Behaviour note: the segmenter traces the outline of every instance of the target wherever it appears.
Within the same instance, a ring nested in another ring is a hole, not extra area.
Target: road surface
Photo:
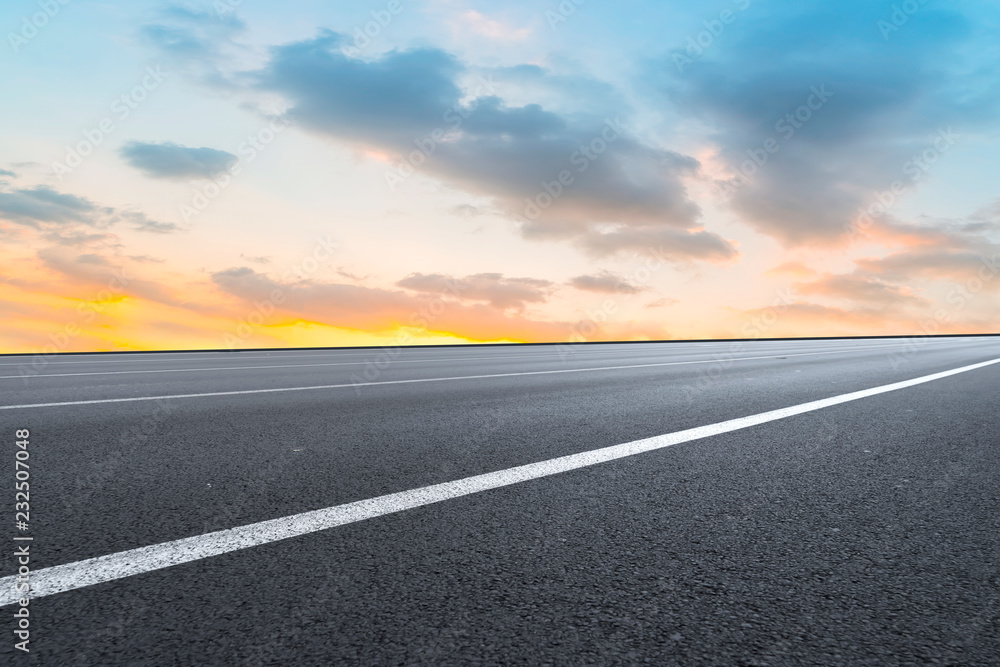
[[[10,523],[0,585],[6,628],[0,658],[5,664],[235,664],[654,664],[658,665],[911,664],[996,665],[1000,654],[1000,363],[1000,337],[905,340],[877,339],[443,348],[150,354],[58,356],[34,366],[30,357],[0,356],[0,430],[6,441]],[[15,649],[14,512],[15,430],[30,429],[31,547],[30,655]]]

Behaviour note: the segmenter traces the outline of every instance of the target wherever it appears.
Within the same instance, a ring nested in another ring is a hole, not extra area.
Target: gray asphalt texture
[[[12,607],[6,607],[0,663],[59,665],[616,665],[1000,665],[1000,371],[998,365],[878,396],[605,464],[31,601],[32,654],[14,651]],[[33,570],[691,428],[1000,358],[1000,338],[955,339],[741,342],[735,356],[764,359],[729,362],[734,343],[626,344],[563,348],[536,346],[407,349],[371,377],[384,381],[690,361],[697,364],[274,393],[0,411],[12,485],[15,428],[31,429]],[[0,379],[0,405],[350,383],[378,350],[335,350],[54,357],[37,377]],[[194,368],[233,370],[50,377],[44,375]],[[0,356],[0,376],[17,376],[30,359]],[[16,572],[13,548],[3,548],[2,576]],[[278,364],[355,364],[274,369]]]

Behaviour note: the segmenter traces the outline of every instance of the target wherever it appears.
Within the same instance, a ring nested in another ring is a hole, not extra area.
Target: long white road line
[[[301,368],[366,365],[375,362],[374,358],[359,361],[298,364],[265,365],[257,366],[238,366],[199,368],[141,369],[137,370],[63,373],[42,373],[35,375],[18,375],[0,376],[0,379],[7,379],[26,378],[30,379],[60,377],[115,375],[157,373],[201,372],[214,371],[252,370],[266,369]],[[409,360],[396,359],[391,360],[390,364],[439,363],[448,363],[458,361],[490,361],[505,362],[509,359],[529,359],[559,361],[557,357],[536,355],[511,355],[500,357],[464,357]]]
[[[788,353],[778,352],[761,356],[734,358],[718,358],[706,360],[667,362],[585,368],[548,370],[450,377],[422,378],[399,380],[343,383],[339,384],[223,391],[155,396],[127,397],[0,406],[0,410],[29,409],[115,403],[150,401],[261,394],[335,389],[356,387],[457,381],[573,373],[599,372],[603,371],[704,364],[729,364],[735,362],[767,359],[815,356],[859,351],[866,348],[844,348],[830,351],[802,353]]]
[[[88,372],[27,374],[0,376],[0,380],[7,379],[38,379],[47,378],[93,376],[143,374],[182,373],[274,369],[332,367],[341,366],[364,365],[373,363],[373,360],[361,361],[297,364],[276,364],[252,366],[238,366],[195,368],[143,369],[117,371],[94,371]],[[459,361],[494,361],[504,363],[511,359],[536,359],[540,361],[565,362],[570,360],[583,361],[584,359],[577,357],[560,359],[552,356],[546,356],[540,359],[540,355],[509,355],[500,357],[466,357],[408,360],[396,359],[389,362],[393,365],[397,364],[432,363],[449,363]],[[823,352],[870,350],[884,349],[884,346],[837,348]],[[705,352],[691,351],[696,354],[705,354]],[[798,356],[806,353],[797,353],[789,356]],[[780,356],[776,353],[772,356]]]
[[[49,362],[54,366],[69,364],[88,364],[129,362],[136,363],[168,362],[175,363],[183,362],[192,363],[200,361],[219,362],[225,361],[266,360],[282,361],[292,359],[315,358],[333,359],[346,357],[357,361],[338,362],[344,364],[365,364],[373,361],[378,357],[388,353],[384,348],[379,350],[365,350],[368,354],[357,353],[348,355],[324,354],[278,354],[266,356],[246,356],[236,353],[221,357],[201,358],[196,355],[190,356],[186,353],[176,353],[159,355],[163,358],[143,358],[139,359],[121,358],[107,358],[99,360],[73,361],[55,361]],[[502,360],[513,358],[528,358],[545,359],[556,358],[556,351],[551,354],[509,355],[502,354],[480,357],[468,357],[463,360],[487,360],[491,359]],[[439,356],[405,361],[409,363],[426,363],[464,359],[445,356]],[[0,366],[9,366],[30,367],[32,363],[24,362],[19,364],[9,363],[0,363]],[[38,376],[49,376],[39,372]]]
[[[30,573],[31,598],[56,594],[282,540],[490,490],[497,489],[684,443],[744,429],[845,403],[907,388],[979,369],[1000,363],[1000,358],[895,383],[695,428],[443,483],[201,535],[47,568]],[[17,575],[0,578],[0,605],[12,604],[22,597],[15,588]]]
[[[410,355],[439,352],[446,354],[453,352],[457,346],[437,348],[388,346],[381,348],[332,349],[326,352],[298,354],[295,348],[277,349],[269,354],[262,354],[258,351],[209,352],[187,351],[152,353],[114,353],[83,355],[45,355],[21,356],[22,361],[0,361],[0,366],[30,367],[36,364],[44,366],[59,366],[69,364],[139,363],[193,361],[238,361],[263,359],[280,360],[307,358],[339,358],[358,359],[363,363],[392,350],[399,349]],[[673,352],[680,348],[727,347],[750,344],[756,347],[804,343],[819,346],[829,343],[882,343],[885,348],[912,345],[911,338],[901,339],[835,339],[825,340],[803,339],[794,340],[714,341],[699,342],[671,341],[644,343],[621,343],[621,345],[633,345],[630,349],[618,349],[615,343],[605,345],[564,343],[539,345],[525,344],[514,344],[499,347],[470,344],[462,347],[472,350],[495,350],[535,348],[540,351],[530,356],[545,358],[562,353],[569,347],[575,353],[585,352],[603,355],[622,353],[636,354],[635,345],[642,345],[642,352],[647,347],[655,352]],[[935,342],[950,344],[957,342],[982,342],[984,338],[938,339],[922,338],[923,345]],[[488,358],[504,359],[511,358],[500,352]],[[447,357],[432,358],[426,361],[447,360]],[[0,354],[0,359],[19,358]],[[209,354],[218,355],[211,357],[202,356]]]

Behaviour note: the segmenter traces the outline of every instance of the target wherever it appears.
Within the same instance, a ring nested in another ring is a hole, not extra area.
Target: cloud
[[[978,277],[983,270],[989,271],[1000,262],[1000,243],[996,240],[1000,232],[1000,221],[990,205],[965,218],[936,220],[919,224],[908,223],[889,218],[881,219],[869,231],[870,236],[885,242],[895,249],[883,257],[858,259],[855,263],[858,271],[879,279],[908,283],[920,280],[945,280],[963,282]]]
[[[138,278],[129,271],[106,257],[95,252],[80,253],[76,248],[49,247],[38,250],[36,255],[45,267],[71,279],[75,289],[88,288],[95,291],[114,284],[116,293],[123,297],[136,296],[166,305],[177,306],[182,305],[159,283]]]
[[[902,221],[889,214],[872,219],[864,233],[867,238],[890,247],[904,247],[908,248],[927,247],[973,250],[988,252],[993,243],[990,237],[1000,232],[1000,221],[989,218],[988,207],[980,209],[970,216],[962,219],[931,219],[923,216],[918,224]]]
[[[166,234],[181,231],[181,227],[174,223],[155,220],[146,215],[145,213],[133,211],[120,211],[116,213],[121,219],[132,224],[132,228],[138,231],[149,233],[162,234]]]
[[[132,223],[135,230],[158,233],[170,233],[180,229],[176,224],[151,219],[142,212],[123,210],[98,205],[85,197],[59,192],[47,186],[38,186],[33,188],[8,190],[0,189],[0,219],[5,220],[43,232],[49,240],[65,245],[82,243],[108,238],[108,234],[92,231],[107,229],[122,221]]]
[[[134,228],[138,231],[161,234],[172,233],[181,229],[178,225],[168,222],[158,221],[150,219],[145,219],[137,224]]]
[[[788,245],[842,242],[859,209],[875,201],[875,195],[898,182],[905,192],[917,186],[926,172],[914,165],[913,157],[934,146],[950,150],[938,139],[952,127],[961,135],[994,126],[1000,105],[1000,87],[992,73],[999,64],[996,51],[970,48],[976,39],[989,39],[985,26],[997,18],[996,11],[968,3],[922,8],[888,41],[878,30],[877,21],[891,15],[894,5],[890,1],[851,0],[836,5],[814,2],[789,3],[747,12],[698,59],[679,69],[674,62],[680,51],[668,56],[650,77],[670,100],[679,118],[698,118],[713,129],[710,139],[730,174],[748,173],[743,186],[729,189],[731,205],[746,223]],[[769,139],[777,150],[769,154],[763,147]],[[719,184],[731,183],[726,175],[718,175]]]
[[[216,89],[233,87],[231,75],[220,69],[237,56],[241,55],[246,49],[233,40],[247,28],[234,12],[199,11],[179,5],[168,5],[160,11],[155,21],[142,26],[139,31],[140,39],[152,47],[171,65],[187,71]]]
[[[422,294],[414,295],[405,292],[336,283],[311,282],[294,284],[280,283],[247,267],[238,267],[212,274],[212,280],[220,290],[243,300],[248,309],[255,308],[254,304],[270,299],[275,292],[281,295],[275,314],[270,318],[274,322],[285,321],[291,316],[336,327],[376,333],[395,331],[401,327],[411,327],[482,341],[508,340],[542,342],[558,342],[566,339],[573,330],[574,323],[538,321],[519,315],[504,314],[491,304],[469,303]]]
[[[115,234],[108,232],[89,232],[84,228],[52,227],[43,231],[41,238],[54,245],[79,249],[92,246],[113,247],[118,244],[119,239]]]
[[[84,197],[60,193],[47,186],[38,186],[34,188],[0,191],[0,218],[38,229],[45,223],[60,224],[79,223],[95,226],[107,226],[107,215],[113,213],[113,209],[99,207]]]
[[[583,275],[572,278],[569,282],[572,287],[580,290],[601,293],[632,294],[639,293],[643,289],[630,284],[622,277],[608,271],[604,271],[598,274],[590,275]]]
[[[814,276],[818,273],[803,263],[794,261],[789,261],[781,264],[770,269],[764,273],[765,276],[774,277],[790,276],[796,278],[806,278]]]
[[[337,267],[336,274],[342,277],[355,282],[362,282],[370,276],[364,276],[353,273],[347,270],[343,267]]]
[[[619,225],[611,232],[595,232],[584,238],[581,245],[595,255],[602,257],[625,251],[649,255],[666,260],[679,263],[696,260],[724,263],[734,260],[741,256],[737,244],[726,240],[713,233],[702,231],[659,229],[647,226],[630,227]]]
[[[542,303],[546,301],[550,290],[553,285],[550,281],[530,278],[506,278],[497,273],[482,273],[460,278],[456,278],[440,274],[426,274],[415,273],[397,282],[397,286],[426,294],[445,295],[462,300],[485,302],[498,309],[522,309],[529,303]]]
[[[662,308],[677,304],[679,300],[665,297],[650,302],[644,305],[645,308],[655,309],[656,308]]]
[[[649,253],[643,241],[629,238],[631,231],[670,245],[670,259],[730,259],[738,256],[732,243],[699,227],[700,209],[689,197],[683,180],[697,175],[701,166],[696,159],[638,141],[615,119],[596,119],[584,114],[560,114],[533,103],[511,105],[498,95],[504,85],[502,81],[482,80],[470,90],[459,85],[470,73],[464,64],[446,52],[431,48],[389,52],[374,60],[353,59],[342,52],[347,40],[328,30],[315,39],[274,47],[268,66],[254,73],[259,89],[282,94],[291,105],[287,115],[303,127],[365,149],[389,153],[401,164],[407,159],[423,172],[471,195],[490,198],[498,211],[522,222],[522,235],[534,239],[568,240],[603,255],[626,250]],[[386,174],[394,188],[401,177],[394,171]],[[531,71],[536,83],[546,78],[537,68]],[[586,107],[587,100],[577,100],[575,107]],[[618,234],[605,234],[609,226]]]
[[[17,174],[15,172],[8,170],[4,169],[0,169],[0,176],[13,178],[17,178]]]
[[[450,212],[455,215],[460,217],[469,218],[477,217],[488,213],[491,211],[469,204],[461,204],[451,208]]]
[[[919,277],[934,279],[946,279],[963,282],[976,277],[982,269],[1000,265],[1000,246],[995,245],[981,252],[963,250],[930,248],[892,253],[882,258],[857,260],[856,264],[864,271],[892,280],[911,281]]]
[[[883,312],[877,308],[859,308],[849,309],[799,301],[784,305],[780,308],[777,321],[761,335],[767,338],[797,336],[826,336],[849,335],[861,332],[872,334],[879,333],[904,333],[909,329],[903,328],[897,329],[893,320],[886,318]],[[741,311],[748,321],[772,320],[774,308],[760,308]]]
[[[130,141],[120,151],[121,156],[132,166],[140,170],[150,177],[176,180],[207,179],[225,171],[234,165],[238,160],[237,156],[227,152],[207,147],[192,148],[169,142],[159,144]]]
[[[532,35],[532,29],[528,27],[520,28],[514,28],[494,19],[490,18],[475,10],[469,10],[459,15],[456,24],[462,32],[469,32],[499,41],[524,41]]]
[[[796,290],[805,295],[816,295],[848,300],[888,308],[894,308],[908,306],[926,306],[932,302],[914,294],[910,288],[891,284],[884,281],[855,274],[828,274],[817,280],[798,284]]]

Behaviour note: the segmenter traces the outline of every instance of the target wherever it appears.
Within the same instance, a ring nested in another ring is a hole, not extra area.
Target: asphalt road
[[[14,649],[15,606],[4,607],[3,664],[158,665],[419,664],[1000,665],[1000,368],[998,364],[680,444],[312,532],[32,599],[30,655]],[[40,583],[48,568],[514,468],[817,401],[1000,359],[1000,337],[951,339],[790,341],[607,345],[567,348],[540,346],[405,349],[390,359],[370,350],[60,356],[33,368],[30,358],[0,357],[0,425],[10,490],[14,486],[15,429],[30,429],[32,575]],[[13,490],[0,577],[16,574]]]

